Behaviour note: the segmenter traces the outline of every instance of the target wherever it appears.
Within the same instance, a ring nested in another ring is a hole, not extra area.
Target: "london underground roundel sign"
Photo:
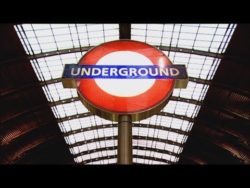
[[[160,111],[166,104],[175,87],[184,88],[187,84],[187,73],[184,65],[173,65],[164,53],[156,48],[141,42],[129,40],[119,40],[101,44],[87,52],[80,60],[77,64],[71,64],[65,65],[63,75],[63,84],[65,88],[70,87],[76,87],[80,98],[84,105],[93,113],[109,120],[118,121],[118,116],[125,114],[131,115],[133,121],[137,121],[148,117]]]

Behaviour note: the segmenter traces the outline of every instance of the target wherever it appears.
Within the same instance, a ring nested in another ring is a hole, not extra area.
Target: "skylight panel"
[[[101,163],[101,161],[95,161],[87,163],[89,165],[100,165]]]
[[[216,71],[215,67],[217,68],[220,62],[221,61],[217,58],[215,58],[204,56],[199,55],[182,53],[178,52],[170,52],[169,55],[170,60],[174,63],[172,64],[185,64],[187,68],[188,75],[191,77],[193,77],[205,79],[209,79],[209,80],[213,78],[211,74],[208,78],[208,72],[212,69],[214,73]],[[163,51],[167,56],[168,54],[168,52],[164,51]]]
[[[108,160],[110,165],[111,164],[117,163],[117,159],[113,158],[114,159],[111,159]]]
[[[77,102],[73,102],[65,104],[57,105],[52,107],[53,110],[54,108],[56,112],[56,109],[59,114],[59,117],[57,118],[62,118],[68,116],[74,115],[77,114],[84,113],[88,112],[88,111],[84,105],[83,107],[83,104],[79,101],[75,101]]]
[[[165,144],[165,143],[160,142],[156,142],[156,148],[162,150],[164,150]]]
[[[24,24],[22,25],[18,25],[15,27],[16,31],[21,31],[21,35],[27,45],[31,46],[32,50],[28,47],[26,47],[26,52],[30,55],[35,54],[58,50],[74,48],[82,46],[86,46],[95,45],[99,44],[103,42],[105,37],[109,37],[109,41],[112,37],[113,41],[119,38],[119,32],[118,24],[110,24],[110,26],[103,27],[103,24]],[[25,35],[22,31],[24,29]]]
[[[74,158],[74,160],[77,164],[78,163],[82,162],[82,158],[80,156],[76,158]]]
[[[144,160],[140,158],[133,158],[133,161],[137,162],[135,163],[139,163],[143,164],[144,162]]]
[[[164,28],[163,32],[156,32],[159,30],[160,26],[156,24],[132,24],[131,29],[131,38],[135,40],[139,40],[151,44],[156,45],[175,46],[173,47],[188,48],[198,50],[216,52],[214,53],[220,52],[218,53],[224,52],[224,50],[227,46],[227,42],[224,41],[230,41],[231,33],[229,36],[227,32],[229,27],[230,30],[235,30],[233,24],[177,24],[166,24],[160,25]],[[220,48],[220,43],[226,43],[224,48]],[[219,35],[223,36],[223,38],[213,38]]]
[[[203,96],[203,93],[206,93],[209,87],[208,85],[200,84],[190,81],[189,80],[187,87],[188,88],[182,89],[174,89],[173,94],[173,96],[180,97],[188,99],[203,100],[205,96]]]
[[[173,163],[173,157],[172,156],[167,154],[164,154],[160,156],[159,154],[158,157],[160,157],[169,161],[172,161]]]
[[[173,101],[170,100],[167,105],[163,108],[163,111],[166,112],[172,113],[180,115],[184,115],[188,117],[192,117],[194,113],[198,110],[197,105],[188,103],[187,102]]]
[[[63,88],[62,82],[57,82],[59,83],[52,84],[48,84],[46,87],[48,87],[48,88],[50,95],[53,98],[51,98],[47,96],[47,100],[51,102],[55,102],[57,101],[71,98],[79,96],[77,95],[77,91],[74,89],[67,89]],[[45,86],[43,86],[43,89],[45,93],[45,87]]]
[[[144,156],[150,156],[151,151],[146,150]],[[160,154],[159,153],[159,155],[160,155]]]
[[[139,128],[139,131],[138,132],[140,136],[148,136],[149,129],[147,128]]]
[[[134,139],[133,141],[133,145],[135,148],[138,147],[142,147],[146,149],[147,148],[152,148],[161,149],[163,150],[172,152],[178,154],[178,153],[174,151],[174,149],[175,145],[170,144],[162,142],[155,140],[156,141],[142,139],[138,140]],[[178,148],[179,148],[179,146],[175,146]],[[181,141],[180,142],[181,144]]]
[[[110,140],[107,140],[106,142],[106,146],[109,147],[115,146],[114,145],[114,141]],[[115,142],[116,142],[116,141],[115,140]]]
[[[92,131],[88,131],[81,133],[84,134],[86,140],[90,140],[95,138],[95,130],[90,130]]]
[[[174,161],[174,157],[171,155],[157,152],[153,151],[147,151],[149,150],[143,151],[145,150],[140,150],[134,149],[133,152],[133,154],[135,154],[139,156],[140,156],[144,157],[143,156],[156,158],[157,159],[164,159],[170,161],[174,162],[172,161]],[[146,159],[144,160],[148,162],[148,164],[151,163],[151,160]],[[140,161],[139,159],[138,161]]]
[[[72,150],[74,151],[74,155],[76,155],[80,153],[88,150],[88,147],[84,144],[85,145],[73,147]]]
[[[65,54],[53,56],[46,57],[42,58],[38,58],[37,61],[32,61],[33,64],[39,64],[36,66],[40,67],[41,73],[42,74],[43,74],[45,79],[43,80],[49,80],[59,78],[61,78],[63,70],[64,65],[67,64],[77,64],[83,53],[84,55],[86,52],[81,53],[79,52],[77,53]],[[50,76],[45,76],[45,75],[49,75]]]
[[[93,125],[92,121],[91,121],[90,117],[83,117],[85,118],[80,118],[68,120],[62,122],[62,126],[68,131],[66,132],[77,130],[89,128],[90,128],[92,127],[90,126],[95,126],[95,124]],[[68,128],[66,127],[70,127],[70,129]]]
[[[175,141],[177,140],[178,134],[173,132],[168,132],[167,137],[168,140]]]
[[[69,127],[71,128],[66,130],[69,130],[67,132],[74,130],[78,130],[82,128],[83,128],[81,123],[79,119],[74,119],[70,120],[62,122],[62,123],[64,127]]]
[[[146,152],[145,150],[138,150],[134,149],[133,151],[133,155],[135,151],[137,155],[139,155],[144,156]]]
[[[97,146],[96,143],[92,143],[94,142],[87,144],[88,151],[94,150],[94,149],[98,148],[98,144]]]
[[[118,129],[115,127],[111,128],[108,128],[104,129],[105,138],[106,137],[113,136],[117,136],[118,132]]]
[[[82,161],[83,162],[92,158],[92,156],[90,155],[83,155],[82,157],[81,155]]]
[[[158,126],[168,127],[176,129],[180,129],[184,131],[190,130],[189,129],[191,125],[189,121],[183,120],[176,118],[169,117],[165,116],[155,115],[154,118],[158,120],[154,122],[152,122],[151,118],[143,119],[145,120],[140,121],[140,123],[145,124],[151,124],[156,125],[156,129],[158,124]],[[141,129],[139,128],[135,128],[134,126],[133,133],[137,134],[136,133]],[[164,109],[163,110],[164,112]]]
[[[73,144],[77,142],[76,141],[74,135],[71,135],[67,137],[69,142],[69,144]]]
[[[117,159],[113,158],[111,159],[105,159],[101,161],[95,161],[87,163],[88,164],[93,164],[91,165],[95,164],[93,165],[107,164],[115,164],[117,161]]]

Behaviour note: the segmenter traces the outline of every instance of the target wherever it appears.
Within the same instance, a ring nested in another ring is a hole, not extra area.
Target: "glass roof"
[[[142,121],[134,122],[133,129],[133,162],[137,164],[172,164],[178,162],[180,154],[192,128],[194,119],[197,115],[204,99],[210,83],[218,67],[236,26],[235,24],[131,24],[131,39],[144,42],[153,45],[163,51],[170,59],[175,64],[185,64],[190,78],[187,88],[183,89],[175,89],[169,102],[160,113]],[[52,110],[76,163],[85,164],[115,164],[117,161],[117,123],[103,119],[88,112],[78,98],[76,89],[64,89],[61,80],[63,65],[77,63],[80,58],[91,48],[102,43],[119,39],[119,24],[22,24],[14,26],[18,35],[30,60],[33,68],[42,86],[44,92],[50,104]]]

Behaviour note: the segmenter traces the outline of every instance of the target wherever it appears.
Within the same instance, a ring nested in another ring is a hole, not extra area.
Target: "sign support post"
[[[133,159],[132,158],[132,119],[130,115],[120,115],[118,119],[118,164],[132,164]]]

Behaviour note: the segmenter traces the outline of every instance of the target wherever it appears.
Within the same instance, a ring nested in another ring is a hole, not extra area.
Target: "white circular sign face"
[[[96,84],[104,91],[111,95],[121,97],[131,97],[139,95],[145,92],[151,88],[154,84],[155,83],[155,79],[95,79]],[[141,65],[153,65],[153,63],[145,56],[139,53],[130,51],[115,51],[117,52],[112,52],[100,58],[96,65]]]

